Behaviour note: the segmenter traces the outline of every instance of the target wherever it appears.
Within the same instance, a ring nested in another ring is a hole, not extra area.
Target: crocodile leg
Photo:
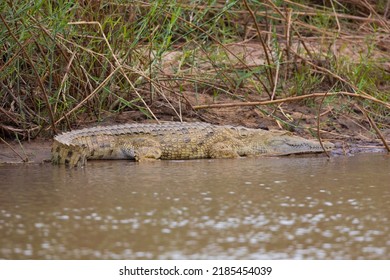
[[[65,164],[66,166],[73,167],[82,166],[86,165],[86,152],[85,148],[77,146],[67,146],[60,143],[55,143],[52,148],[52,162],[55,164]]]
[[[209,154],[210,158],[236,158],[240,157],[235,148],[230,145],[228,145],[222,142],[219,142],[212,145],[209,150]]]
[[[123,154],[127,156],[129,159],[133,159],[137,161],[141,161],[156,160],[161,158],[162,152],[160,145],[160,143],[152,139],[144,138],[136,138],[128,140],[122,138],[118,144]]]

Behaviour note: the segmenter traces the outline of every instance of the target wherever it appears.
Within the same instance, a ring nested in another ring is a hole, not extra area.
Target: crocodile
[[[85,166],[87,159],[130,159],[135,161],[196,159],[207,158],[235,158],[247,156],[275,156],[306,153],[317,153],[331,150],[335,146],[329,142],[323,142],[322,146],[317,140],[309,140],[293,135],[289,132],[247,128],[242,126],[234,126],[226,125],[222,126],[199,122],[190,123],[180,122],[164,122],[160,124],[155,123],[137,124],[126,124],[107,126],[100,126],[71,131],[55,136],[52,148],[52,163],[57,164],[64,164],[68,166]]]

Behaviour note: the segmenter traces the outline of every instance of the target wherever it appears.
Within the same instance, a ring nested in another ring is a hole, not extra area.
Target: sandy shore
[[[51,157],[51,148],[52,140],[35,140],[33,141],[17,143],[19,142],[8,142],[9,146],[3,143],[0,143],[0,164],[8,163],[12,164],[17,163],[38,163],[49,162]]]

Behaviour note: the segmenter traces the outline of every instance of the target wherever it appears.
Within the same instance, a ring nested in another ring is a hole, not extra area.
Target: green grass
[[[1,50],[0,73],[1,89],[0,136],[17,137],[33,137],[55,133],[81,121],[102,121],[107,115],[130,111],[140,111],[147,119],[164,117],[161,107],[167,108],[175,119],[181,119],[183,114],[194,114],[190,106],[182,113],[181,103],[193,96],[198,100],[200,95],[210,95],[218,102],[223,97],[244,101],[275,99],[309,94],[314,92],[343,91],[363,93],[385,102],[389,102],[390,77],[382,65],[390,56],[378,47],[377,42],[389,27],[388,21],[369,21],[365,6],[359,2],[354,8],[344,1],[333,1],[324,6],[317,5],[317,1],[233,1],[111,1],[21,1],[1,1],[0,6],[1,15],[0,34]],[[365,101],[364,105],[375,115],[386,116],[389,109],[374,102]],[[385,1],[378,1],[377,12],[383,14]],[[258,52],[247,56],[252,43]],[[354,50],[353,56],[343,53],[343,49]],[[288,20],[286,7],[290,10],[292,20]],[[251,65],[254,58],[263,63]],[[364,22],[364,30],[356,31]],[[359,21],[349,16],[360,16]]]

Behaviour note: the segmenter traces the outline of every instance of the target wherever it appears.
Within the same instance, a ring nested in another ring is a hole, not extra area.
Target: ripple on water
[[[13,187],[1,186],[0,233],[0,258],[86,259],[91,258],[114,259],[159,258],[180,259],[184,258],[211,259],[276,259],[280,258],[297,259],[387,259],[388,255],[390,229],[389,220],[390,205],[389,172],[378,172],[378,170],[390,170],[389,160],[381,157],[371,158],[335,158],[330,161],[320,158],[290,158],[227,160],[167,162],[158,162],[151,164],[137,164],[113,161],[92,163],[84,170],[69,170],[40,166],[23,169],[8,170],[6,180],[12,183]]]

